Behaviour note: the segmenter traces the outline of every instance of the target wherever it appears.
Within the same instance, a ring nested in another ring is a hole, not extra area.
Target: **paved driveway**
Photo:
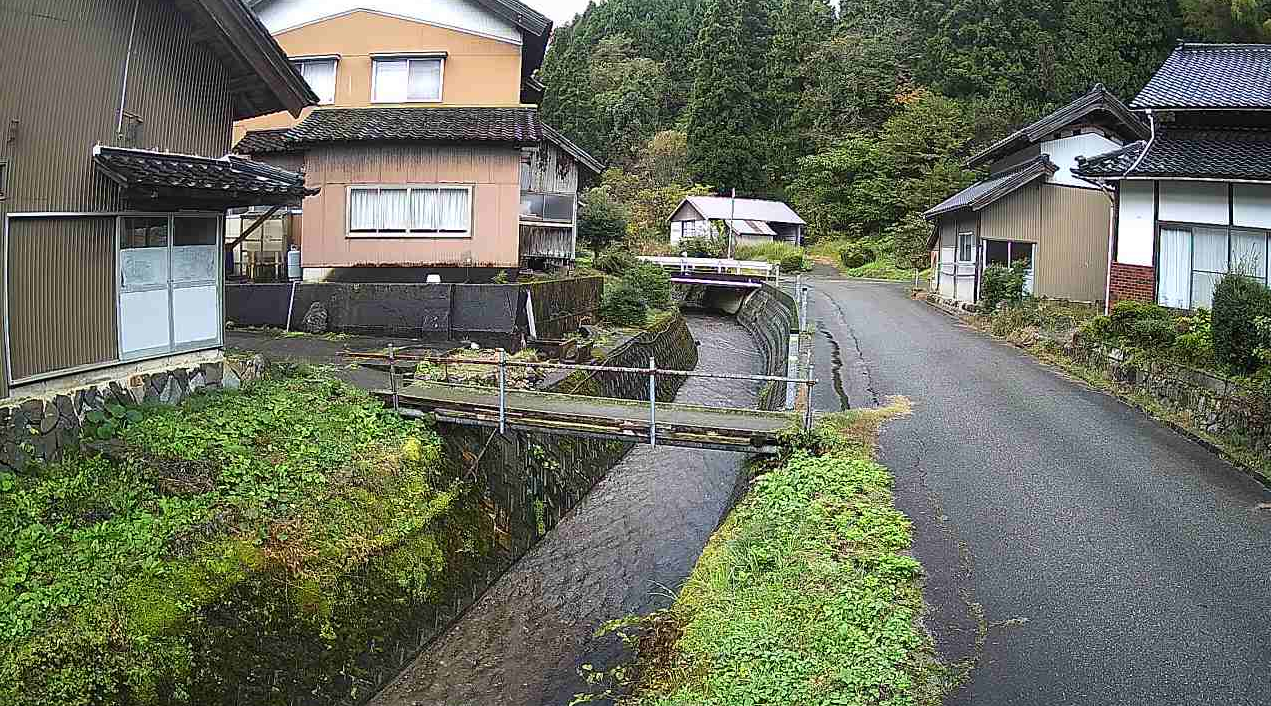
[[[820,409],[870,405],[887,395],[904,394],[914,402],[914,415],[885,426],[880,459],[897,474],[897,503],[916,522],[917,554],[929,573],[928,599],[935,609],[928,622],[946,659],[980,658],[970,680],[947,701],[953,704],[1271,704],[1271,512],[1255,508],[1271,498],[1260,485],[1167,428],[908,297],[905,286],[813,278],[809,319],[818,324],[817,375],[824,382],[816,392]]]

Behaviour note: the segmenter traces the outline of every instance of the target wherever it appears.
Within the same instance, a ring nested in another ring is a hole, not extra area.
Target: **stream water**
[[[621,653],[616,637],[594,638],[595,630],[608,620],[669,606],[677,589],[689,574],[709,538],[733,504],[743,484],[743,454],[682,448],[638,446],[597,484],[593,491],[484,595],[468,613],[371,702],[375,706],[491,705],[564,705],[586,688],[578,672],[584,662],[608,667]],[[699,371],[727,373],[760,373],[762,363],[752,338],[730,317],[691,313],[688,322],[700,349]],[[676,401],[719,406],[756,406],[758,384],[742,381],[689,378]]]

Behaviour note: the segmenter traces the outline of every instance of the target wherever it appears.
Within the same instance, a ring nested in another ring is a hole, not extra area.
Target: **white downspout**
[[[130,62],[133,51],[139,4],[140,0],[135,0],[127,49],[123,71],[120,99],[117,120],[117,138],[122,138],[123,125],[130,69]]]

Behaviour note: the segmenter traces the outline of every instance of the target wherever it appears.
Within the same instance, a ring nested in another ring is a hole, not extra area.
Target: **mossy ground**
[[[923,627],[922,568],[910,555],[911,522],[892,505],[892,474],[872,460],[877,429],[888,417],[909,412],[907,402],[898,398],[886,409],[831,415],[812,434],[796,434],[803,448],[773,466],[761,466],[752,487],[711,540],[670,610],[614,625],[638,651],[634,668],[604,675],[634,681],[634,695],[620,698],[625,703],[646,705],[819,704],[936,704],[947,686],[948,673],[936,660],[930,638]]]
[[[0,481],[0,704],[107,704],[234,703],[244,695],[259,704],[281,703],[298,692],[340,697],[356,689],[347,668],[376,659],[370,645],[389,643],[447,595],[463,560],[482,551],[469,490],[443,473],[439,439],[425,424],[396,418],[365,393],[313,371],[295,370],[242,391],[223,391],[196,397],[180,408],[149,408],[102,451],[87,451]]]

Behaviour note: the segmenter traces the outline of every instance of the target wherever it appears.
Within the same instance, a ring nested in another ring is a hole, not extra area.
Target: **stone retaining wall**
[[[127,379],[98,383],[50,396],[30,398],[0,409],[0,469],[19,470],[34,461],[55,461],[66,451],[77,447],[83,435],[87,416],[95,410],[100,411],[115,403],[126,408],[149,404],[179,404],[193,394],[224,387],[233,388],[258,379],[264,372],[264,360],[257,357],[241,361],[222,361],[134,375]]]
[[[1193,428],[1215,436],[1237,440],[1245,447],[1264,458],[1271,453],[1271,401],[1264,392],[1233,380],[1171,362],[1147,360],[1095,342],[1075,339],[1064,348],[1068,356],[1080,363],[1096,370],[1128,392],[1149,397],[1171,411],[1186,415]]]

